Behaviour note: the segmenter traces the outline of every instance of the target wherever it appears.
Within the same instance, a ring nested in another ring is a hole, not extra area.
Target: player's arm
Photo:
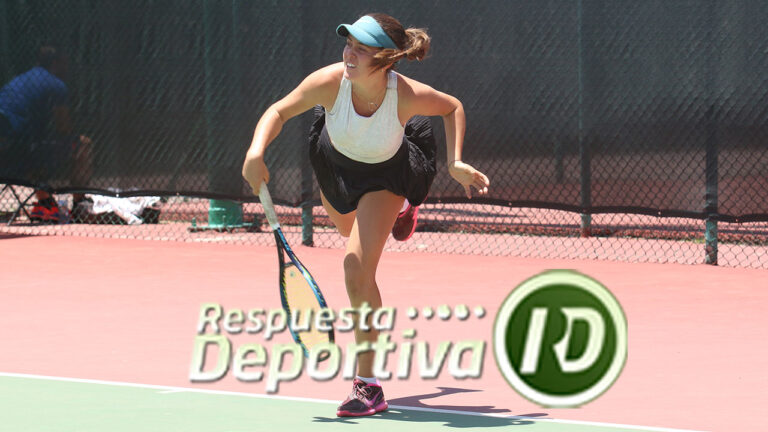
[[[470,186],[475,187],[481,195],[486,194],[489,186],[489,180],[484,174],[462,161],[462,154],[466,124],[466,119],[462,103],[455,97],[436,90],[425,84],[409,79],[405,79],[404,93],[406,118],[416,115],[431,116],[441,116],[444,124],[446,138],[447,156],[447,162],[450,175],[463,185],[467,198],[471,197]]]
[[[407,118],[417,115],[428,116],[439,116],[443,118],[446,136],[447,154],[447,162],[449,167],[456,161],[461,161],[464,135],[466,127],[466,121],[463,106],[458,99],[445,93],[440,92],[425,84],[406,78],[404,94],[406,103]]]
[[[269,173],[263,161],[264,154],[268,145],[279,135],[285,122],[290,119],[309,110],[316,105],[327,105],[330,97],[335,97],[333,90],[336,77],[341,69],[338,65],[332,65],[314,72],[305,78],[296,88],[283,98],[270,106],[261,117],[256,127],[251,145],[246,155],[242,171],[242,175],[250,185],[254,193],[258,193],[261,181],[269,181]]]

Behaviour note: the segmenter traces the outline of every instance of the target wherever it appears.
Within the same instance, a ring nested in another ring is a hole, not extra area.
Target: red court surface
[[[768,401],[768,344],[764,335],[768,324],[768,273],[764,270],[724,268],[701,265],[641,264],[579,260],[552,260],[394,252],[383,255],[378,280],[385,304],[399,308],[392,340],[401,340],[402,330],[417,329],[415,341],[438,342],[481,339],[487,341],[482,377],[478,379],[454,379],[445,368],[437,379],[419,379],[416,360],[410,379],[383,382],[388,400],[396,405],[669,428],[726,431],[756,431],[768,429],[763,410]],[[265,382],[239,382],[231,372],[215,383],[191,383],[189,377],[200,306],[205,303],[219,303],[226,309],[279,308],[276,249],[270,247],[68,237],[8,237],[0,238],[0,372],[259,393],[265,393]],[[573,269],[593,277],[609,288],[623,307],[629,326],[629,353],[622,375],[605,394],[578,409],[542,409],[515,392],[502,377],[493,358],[491,331],[497,308],[516,285],[541,271],[558,268]],[[313,274],[333,309],[347,307],[341,264],[344,251],[301,247],[294,250]],[[303,374],[298,380],[281,383],[277,395],[342,400],[350,390],[350,382],[339,377],[318,383]],[[406,317],[406,308],[444,305],[482,306],[488,311],[483,319],[472,315],[464,321]],[[235,349],[241,343],[287,343],[291,337],[285,332],[266,342],[262,334],[228,335]],[[337,333],[340,346],[352,341],[351,333]],[[389,370],[396,372],[397,356],[389,360]]]

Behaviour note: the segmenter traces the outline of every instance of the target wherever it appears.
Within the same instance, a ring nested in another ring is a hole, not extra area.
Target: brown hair
[[[429,50],[431,40],[425,29],[415,28],[404,29],[401,23],[396,19],[386,14],[380,13],[371,13],[367,15],[375,19],[385,32],[392,40],[399,49],[383,49],[375,54],[372,64],[375,71],[386,67],[391,64],[393,70],[395,67],[395,63],[404,58],[408,60],[423,60],[426,56]]]

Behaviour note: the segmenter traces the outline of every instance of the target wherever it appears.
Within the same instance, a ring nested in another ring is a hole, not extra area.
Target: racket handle
[[[259,192],[259,198],[262,205],[268,222],[273,230],[279,228],[279,223],[276,215],[271,197],[267,187],[266,182],[262,181]]]

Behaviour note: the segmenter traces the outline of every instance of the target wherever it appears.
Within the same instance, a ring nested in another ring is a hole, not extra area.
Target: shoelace
[[[369,400],[370,396],[370,390],[365,383],[361,383],[354,386],[352,394],[349,396],[353,399],[363,400],[365,401]]]

